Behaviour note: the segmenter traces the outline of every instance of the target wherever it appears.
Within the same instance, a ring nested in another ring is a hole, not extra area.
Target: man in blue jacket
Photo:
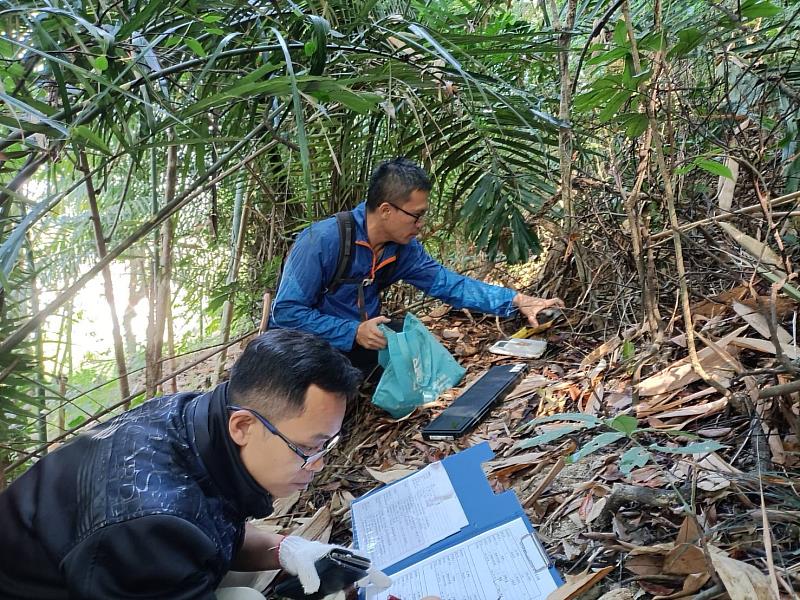
[[[184,393],[153,399],[85,432],[38,462],[0,494],[0,597],[4,600],[91,600],[130,599],[211,600],[215,598],[264,598],[252,588],[235,591],[216,592],[225,572],[282,569],[298,576],[307,593],[317,590],[320,581],[313,563],[332,548],[325,544],[269,533],[245,523],[248,517],[264,517],[272,513],[272,500],[304,489],[324,466],[325,456],[339,438],[347,400],[355,396],[362,376],[325,341],[302,331],[275,330],[252,340],[231,370],[231,379],[207,393]]]
[[[536,298],[458,274],[445,268],[431,257],[416,238],[425,219],[431,186],[428,176],[418,165],[402,157],[382,162],[371,175],[366,201],[351,210],[354,224],[352,256],[340,285],[331,286],[339,263],[341,230],[334,216],[313,224],[299,235],[287,259],[270,318],[271,327],[299,329],[315,333],[349,356],[354,365],[368,373],[377,362],[377,350],[386,346],[386,338],[377,326],[391,321],[381,314],[379,292],[400,279],[457,308],[465,308],[507,317],[519,311],[535,326],[537,314],[545,308],[564,305],[561,300]]]

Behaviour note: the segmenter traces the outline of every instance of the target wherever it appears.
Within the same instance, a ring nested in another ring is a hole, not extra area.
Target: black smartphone
[[[437,417],[422,430],[422,437],[427,440],[452,440],[463,435],[473,427],[489,412],[493,405],[500,401],[516,386],[527,369],[527,365],[523,362],[514,364],[494,366],[485,373]]]
[[[321,582],[319,590],[315,593],[306,595],[298,578],[294,576],[283,581],[276,586],[274,592],[280,596],[296,600],[319,600],[330,594],[340,591],[366,576],[371,563],[370,559],[343,548],[335,548],[315,562],[315,566],[320,577]]]

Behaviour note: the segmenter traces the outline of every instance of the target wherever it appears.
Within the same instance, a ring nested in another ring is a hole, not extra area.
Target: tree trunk
[[[154,296],[151,300],[151,320],[148,329],[148,340],[146,354],[146,372],[145,393],[148,398],[155,396],[158,392],[158,383],[161,378],[163,370],[162,360],[165,328],[170,301],[170,283],[172,267],[172,252],[174,233],[174,223],[171,217],[162,224],[159,241],[158,253],[158,263],[154,280]],[[174,200],[177,182],[177,145],[169,145],[167,156],[165,195],[165,204],[169,204]],[[170,135],[170,140],[175,136]]]
[[[66,431],[66,420],[67,386],[68,378],[72,376],[73,370],[72,337],[73,313],[74,306],[73,302],[68,302],[67,315],[65,321],[65,349],[63,357],[59,365],[58,376],[60,394],[58,412],[58,421],[59,435]],[[66,365],[66,375],[63,373]]]
[[[174,331],[174,323],[171,303],[167,305],[167,351],[170,358],[166,361],[167,371],[169,373],[175,373],[175,362],[174,358],[175,354]],[[169,386],[169,393],[174,394],[178,392],[176,378],[172,377],[168,382]]]
[[[66,413],[63,399],[58,409],[58,435],[63,434],[66,430]],[[60,375],[58,378],[59,384],[59,392],[62,398],[66,398],[68,377],[64,375]]]
[[[143,299],[147,297],[147,291],[145,269],[142,259],[136,259],[130,262],[130,268],[128,302],[123,315],[123,327],[126,351],[128,356],[135,356],[137,351],[137,344],[135,332],[133,330],[132,322],[135,316],[135,306]]]
[[[112,322],[112,333],[114,352],[119,378],[119,386],[122,397],[130,396],[130,391],[124,349],[114,297],[113,281],[109,264],[101,270],[104,284],[104,294],[108,304]],[[91,212],[91,219],[94,231],[97,252],[100,260],[104,259],[108,253],[102,227],[96,195],[85,151],[78,149],[79,167],[86,177],[85,185]]]

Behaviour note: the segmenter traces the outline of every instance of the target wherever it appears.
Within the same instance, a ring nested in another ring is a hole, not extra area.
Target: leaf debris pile
[[[610,598],[725,598],[755,600],[796,597],[792,591],[800,585],[800,496],[797,489],[800,400],[793,369],[797,355],[792,336],[778,323],[777,338],[763,311],[763,298],[748,299],[741,289],[693,306],[694,315],[705,315],[698,358],[725,393],[703,382],[684,355],[685,340],[680,335],[666,342],[656,355],[636,349],[637,332],[623,332],[606,340],[579,333],[575,323],[567,322],[543,332],[550,346],[542,360],[528,361],[529,373],[506,399],[467,436],[452,442],[422,440],[420,430],[491,365],[523,360],[489,354],[486,348],[514,331],[514,324],[439,307],[422,319],[468,370],[463,384],[400,421],[393,420],[363,397],[347,414],[347,443],[331,457],[310,491],[278,502],[275,514],[261,524],[281,532],[311,526],[316,537],[347,544],[352,540],[348,508],[352,499],[460,450],[485,441],[497,456],[484,467],[494,490],[514,489],[567,584],[555,598],[592,597],[605,590]],[[776,308],[779,321],[791,323],[797,306],[782,298]]]

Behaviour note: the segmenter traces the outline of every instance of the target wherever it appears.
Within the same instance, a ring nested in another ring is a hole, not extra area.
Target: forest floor
[[[421,318],[468,371],[460,385],[399,421],[371,404],[368,393],[349,409],[346,424],[347,438],[308,491],[276,502],[275,513],[259,525],[283,533],[299,530],[309,537],[351,543],[349,504],[354,498],[467,447],[486,441],[496,456],[483,467],[495,491],[514,490],[567,585],[557,598],[621,600],[636,598],[726,598],[754,600],[797,597],[793,590],[800,587],[800,486],[798,444],[800,404],[797,392],[759,397],[763,374],[775,379],[777,361],[765,320],[743,293],[732,293],[693,307],[707,344],[697,344],[703,368],[715,376],[725,394],[703,382],[690,368],[682,335],[665,342],[657,355],[637,355],[631,334],[576,333],[568,319],[539,334],[549,342],[543,358],[529,361],[488,353],[489,345],[514,333],[518,324],[437,307]],[[424,440],[419,431],[492,365],[522,361],[528,363],[528,375],[472,432],[453,442]],[[791,318],[796,306],[779,302],[779,317]],[[781,345],[784,357],[797,358],[795,347],[787,340]],[[178,387],[202,383],[202,369]],[[574,415],[554,421],[533,421],[558,414]],[[778,383],[793,379],[778,375]]]

